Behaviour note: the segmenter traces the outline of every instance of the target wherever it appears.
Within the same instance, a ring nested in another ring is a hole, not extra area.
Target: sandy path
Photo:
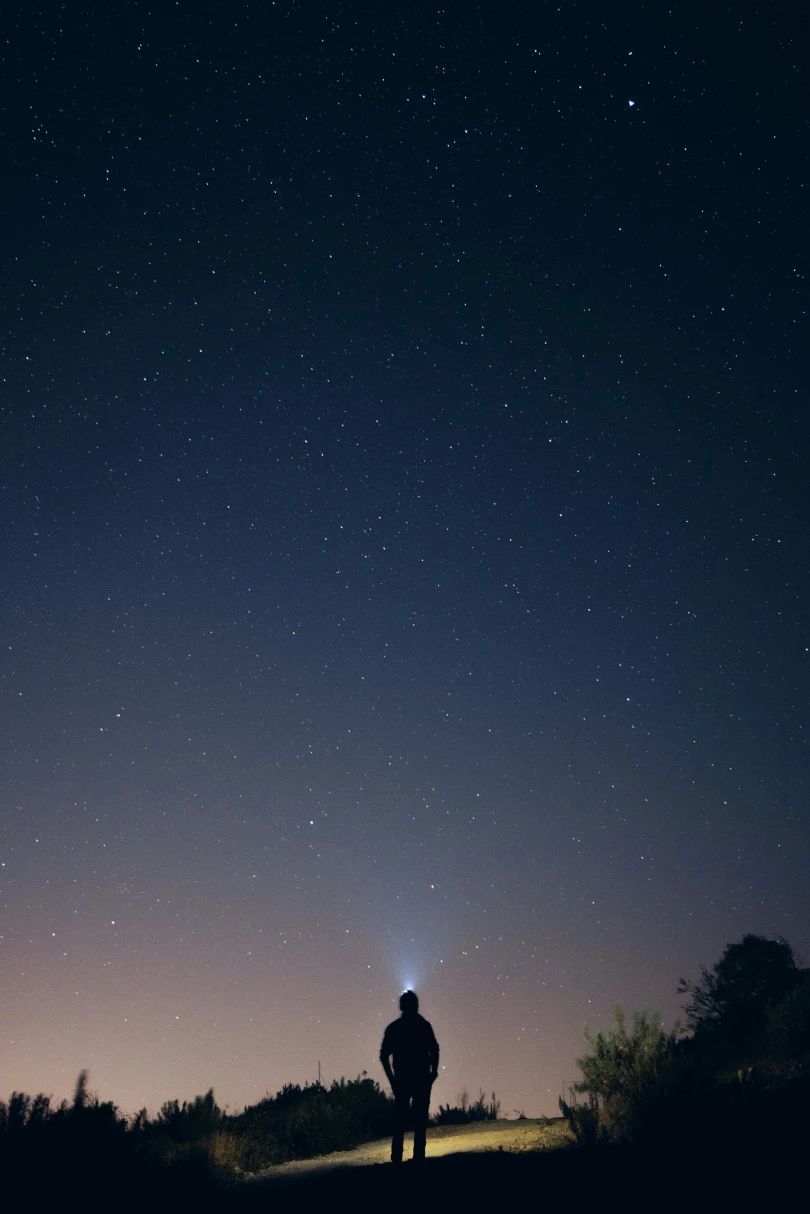
[[[526,1119],[520,1120],[503,1120],[459,1126],[445,1126],[428,1129],[426,1155],[431,1158],[459,1152],[488,1152],[501,1150],[505,1152],[533,1151],[561,1146],[570,1139],[567,1124],[561,1117],[550,1121]],[[388,1162],[390,1158],[390,1139],[384,1139],[362,1145],[352,1150],[284,1164],[273,1167],[252,1178],[254,1182],[271,1178],[302,1176],[339,1167],[368,1165]],[[404,1159],[411,1158],[413,1134],[409,1132],[405,1139]]]

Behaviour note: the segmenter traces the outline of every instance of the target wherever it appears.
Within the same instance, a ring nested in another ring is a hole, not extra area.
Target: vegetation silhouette
[[[49,1096],[40,1094],[32,1099],[25,1093],[13,1092],[8,1102],[0,1101],[0,1182],[5,1198],[21,1198],[34,1209],[44,1208],[46,1203],[72,1194],[87,1208],[101,1207],[114,1195],[117,1209],[135,1208],[146,1202],[171,1201],[175,1195],[201,1202],[214,1192],[214,1179],[204,1160],[188,1158],[175,1167],[167,1167],[165,1161],[142,1149],[146,1127],[142,1113],[129,1122],[111,1102],[103,1102],[89,1092],[87,1071],[80,1072],[72,1102],[64,1101],[54,1107]]]
[[[558,1103],[577,1142],[588,1147],[618,1143],[633,1144],[655,1152],[678,1150],[702,1155],[708,1168],[711,1156],[781,1150],[792,1140],[796,1145],[810,1127],[810,971],[801,969],[788,942],[749,934],[729,946],[711,970],[703,968],[697,982],[681,981],[677,990],[692,997],[686,1007],[687,1035],[677,1023],[669,1034],[663,1030],[659,1016],[646,1010],[634,1012],[629,1032],[622,1009],[617,1007],[611,1029],[591,1034],[585,1031],[589,1051],[577,1061],[582,1077]]]
[[[679,1031],[678,1025],[668,1034],[663,1031],[659,1014],[644,1010],[633,1013],[631,1030],[628,1034],[623,1009],[616,1007],[611,1029],[591,1035],[585,1028],[585,1036],[591,1052],[576,1060],[584,1078],[571,1086],[571,1102],[560,1097],[560,1110],[567,1118],[575,1138],[583,1145],[593,1146],[614,1136],[633,1136],[635,1121],[645,1102],[643,1095],[649,1090],[659,1091],[661,1084],[670,1073]],[[581,1105],[576,1099],[579,1094],[587,1094],[587,1103]]]
[[[460,1094],[458,1106],[440,1105],[438,1112],[432,1120],[432,1124],[437,1126],[444,1125],[457,1125],[489,1120],[496,1120],[499,1115],[501,1106],[493,1091],[491,1099],[488,1103],[484,1092],[480,1089],[478,1098],[471,1103],[466,1090]]]
[[[764,1046],[763,1035],[770,1017],[809,973],[800,969],[793,950],[784,939],[771,940],[765,937],[748,934],[738,942],[728,945],[719,961],[709,970],[703,967],[698,981],[693,983],[681,978],[677,991],[692,996],[686,1007],[686,1023],[700,1045],[709,1042],[720,1047],[725,1055],[743,1054],[747,1056]]]
[[[256,1172],[275,1164],[348,1149],[361,1143],[387,1136],[392,1132],[394,1123],[394,1103],[375,1082],[364,1074],[351,1082],[342,1078],[327,1087],[321,1084],[286,1085],[273,1097],[268,1097],[227,1120],[228,1130],[235,1142],[237,1171]]]

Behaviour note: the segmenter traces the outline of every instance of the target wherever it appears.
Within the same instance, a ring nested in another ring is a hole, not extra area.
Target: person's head
[[[406,1015],[410,1014],[412,1015],[418,1012],[419,1003],[417,995],[411,990],[405,990],[400,997],[399,1005],[401,1012]]]

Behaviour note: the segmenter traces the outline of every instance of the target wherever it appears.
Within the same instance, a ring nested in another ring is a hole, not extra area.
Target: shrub
[[[493,1092],[488,1103],[482,1088],[478,1097],[472,1104],[467,1093],[463,1091],[458,1099],[459,1103],[455,1106],[440,1106],[438,1112],[431,1121],[433,1125],[463,1124],[487,1120],[496,1120],[500,1112],[500,1103]]]
[[[198,1095],[192,1102],[184,1102],[181,1107],[177,1100],[165,1102],[161,1109],[157,1124],[176,1142],[196,1142],[211,1137],[223,1121],[223,1115],[215,1102],[212,1088],[203,1096]]]
[[[345,1149],[390,1133],[393,1125],[393,1102],[374,1081],[364,1076],[352,1081],[336,1081],[328,1088],[320,1084],[286,1085],[273,1097],[269,1097],[228,1120],[228,1128],[242,1139],[246,1170],[255,1170],[291,1159],[298,1159]]]
[[[660,1015],[645,1010],[633,1012],[631,1030],[628,1034],[623,1009],[616,1007],[611,1028],[591,1035],[586,1028],[585,1036],[591,1051],[577,1060],[583,1078],[571,1086],[571,1103],[561,1098],[561,1106],[578,1141],[595,1143],[603,1133],[615,1138],[636,1138],[652,1106],[659,1102],[673,1083],[675,1069],[674,1062],[678,1026],[669,1034],[662,1029]],[[587,1105],[577,1105],[576,1096],[587,1094]]]
[[[567,1120],[572,1133],[577,1143],[581,1146],[589,1148],[607,1140],[608,1136],[606,1129],[600,1122],[600,1109],[598,1097],[590,1092],[586,1105],[578,1102],[576,1090],[569,1088],[570,1102],[561,1095],[558,1101],[560,1111]]]

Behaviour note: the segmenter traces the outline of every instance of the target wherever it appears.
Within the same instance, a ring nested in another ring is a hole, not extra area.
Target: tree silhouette
[[[793,950],[785,940],[749,934],[738,942],[728,945],[720,959],[710,971],[702,966],[700,979],[693,983],[681,978],[677,992],[690,994],[691,998],[685,1009],[687,1026],[699,1037],[720,1036],[729,1045],[753,1044],[764,1030],[770,1005],[781,1002],[797,983],[801,974]]]

